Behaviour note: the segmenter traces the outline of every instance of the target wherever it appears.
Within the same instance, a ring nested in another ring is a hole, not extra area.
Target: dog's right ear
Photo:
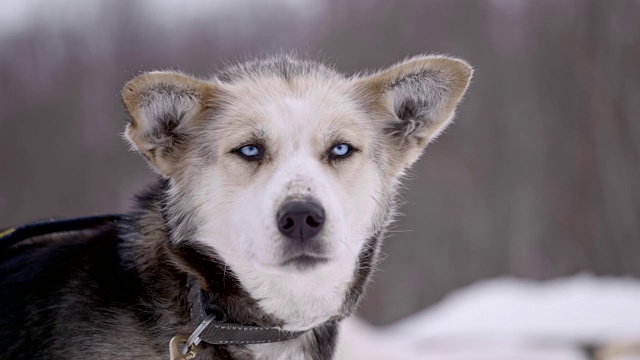
[[[393,159],[393,171],[400,174],[418,159],[426,145],[441,133],[452,120],[456,108],[467,88],[473,73],[471,66],[463,60],[444,56],[417,56],[386,69],[368,76],[356,79],[356,83],[371,107],[384,114],[385,120],[382,125]]]
[[[149,162],[157,172],[166,177],[170,177],[175,169],[175,165],[181,156],[189,125],[201,118],[204,112],[209,108],[211,99],[215,92],[215,84],[188,76],[180,73],[160,71],[146,73],[135,78],[127,83],[122,90],[122,98],[131,119],[125,130],[125,135],[128,140]]]

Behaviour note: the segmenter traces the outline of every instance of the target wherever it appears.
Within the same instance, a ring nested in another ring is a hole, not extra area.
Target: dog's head
[[[252,295],[262,299],[261,287],[270,287],[264,293],[281,293],[283,297],[299,292],[297,300],[324,303],[334,302],[333,297],[343,299],[354,279],[360,255],[369,245],[368,241],[386,226],[394,209],[393,200],[397,183],[403,173],[420,155],[424,147],[446,127],[469,83],[471,69],[464,61],[440,56],[423,56],[411,59],[371,75],[346,77],[320,64],[284,57],[241,64],[205,80],[174,72],[150,72],[137,77],[125,86],[122,98],[132,118],[126,129],[126,138],[171,185],[169,196],[170,215],[175,233],[174,241],[197,241],[214,249]],[[329,314],[339,303],[321,311]]]

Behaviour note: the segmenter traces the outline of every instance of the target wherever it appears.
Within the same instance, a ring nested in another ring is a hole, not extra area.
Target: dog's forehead
[[[299,142],[304,141],[322,144],[336,140],[342,137],[352,137],[369,128],[366,115],[357,102],[350,86],[347,82],[331,81],[324,79],[302,78],[296,79],[264,78],[234,84],[225,88],[229,97],[226,106],[226,126],[233,134],[227,134],[233,140],[234,135],[246,137],[250,134],[281,142]]]

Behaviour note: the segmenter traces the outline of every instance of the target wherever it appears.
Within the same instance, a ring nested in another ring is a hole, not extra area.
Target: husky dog
[[[169,70],[144,73],[126,84],[121,95],[131,119],[125,130],[126,138],[160,176],[158,183],[139,196],[133,212],[89,227],[37,234],[0,250],[0,359],[168,359],[168,341],[177,334],[189,335],[195,328],[189,290],[197,285],[209,301],[224,311],[229,322],[257,327],[270,327],[301,334],[288,340],[270,343],[199,343],[196,359],[332,359],[340,321],[354,312],[375,265],[380,244],[397,208],[395,201],[398,185],[408,167],[418,159],[425,146],[442,132],[451,121],[470,80],[473,70],[465,61],[443,56],[416,56],[381,71],[347,77],[322,64],[285,55],[234,65],[211,78],[202,79]]]

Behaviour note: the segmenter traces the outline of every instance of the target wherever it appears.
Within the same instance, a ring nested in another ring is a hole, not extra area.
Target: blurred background
[[[282,50],[324,59],[346,73],[387,66],[405,57],[422,53],[445,53],[465,58],[476,67],[476,76],[459,111],[456,123],[430,147],[413,171],[404,193],[404,214],[383,247],[386,256],[362,306],[360,316],[377,325],[392,323],[438,301],[451,291],[486,278],[505,275],[544,280],[586,271],[599,275],[640,275],[640,1],[626,0],[456,0],[354,0],[116,1],[4,0],[0,7],[0,227],[53,217],[70,217],[127,211],[132,196],[155,178],[141,157],[129,152],[121,134],[127,117],[118,95],[123,83],[141,72],[156,69],[178,69],[204,76],[231,61]]]

